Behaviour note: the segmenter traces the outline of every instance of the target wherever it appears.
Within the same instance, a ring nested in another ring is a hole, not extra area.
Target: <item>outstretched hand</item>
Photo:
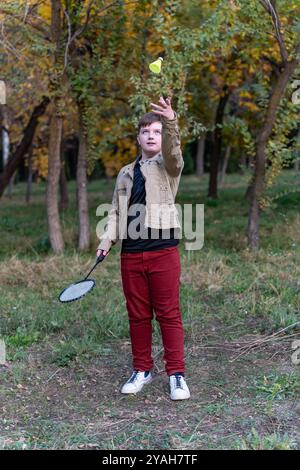
[[[168,119],[172,120],[175,118],[175,114],[172,108],[171,99],[169,98],[164,99],[161,95],[159,101],[160,104],[151,103],[152,108],[152,112],[153,112],[162,116]]]

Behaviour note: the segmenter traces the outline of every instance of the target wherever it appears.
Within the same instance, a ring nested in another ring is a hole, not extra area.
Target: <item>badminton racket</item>
[[[75,283],[73,283],[68,286],[60,293],[58,298],[60,302],[65,303],[71,302],[77,300],[81,298],[91,291],[95,285],[95,280],[88,278],[91,273],[96,267],[105,257],[106,255],[101,254],[96,260],[95,264],[84,279]]]

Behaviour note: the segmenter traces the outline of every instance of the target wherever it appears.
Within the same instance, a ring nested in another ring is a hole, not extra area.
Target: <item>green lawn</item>
[[[184,250],[184,239],[180,243],[182,269],[181,284],[181,309],[185,327],[187,379],[192,393],[191,400],[176,404],[169,399],[158,326],[154,321],[155,380],[136,397],[121,396],[118,389],[130,372],[131,362],[127,315],[119,268],[119,248],[114,247],[107,260],[92,273],[98,286],[89,295],[76,303],[61,305],[56,297],[64,287],[87,273],[95,258],[95,249],[98,243],[95,232],[97,222],[96,209],[100,203],[111,201],[114,181],[92,181],[89,186],[90,214],[93,238],[90,253],[80,254],[76,252],[77,224],[74,181],[70,185],[71,207],[62,217],[66,248],[64,256],[54,256],[49,249],[45,207],[45,184],[35,185],[31,205],[25,203],[25,184],[18,184],[11,200],[4,196],[0,202],[0,332],[6,343],[8,367],[0,366],[1,386],[0,449],[79,448],[124,449],[300,449],[299,418],[300,366],[292,362],[292,342],[300,337],[300,240],[299,189],[300,175],[287,171],[269,192],[274,202],[261,216],[261,250],[254,256],[246,247],[247,204],[244,196],[249,176],[228,175],[217,201],[206,200],[207,177],[182,176],[177,203],[203,203],[205,207],[205,242],[202,250],[190,252]]]

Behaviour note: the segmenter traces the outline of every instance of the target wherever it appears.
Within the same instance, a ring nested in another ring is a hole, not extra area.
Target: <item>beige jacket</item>
[[[158,229],[164,229],[174,227],[180,227],[177,210],[175,206],[175,199],[177,192],[181,175],[184,165],[180,143],[180,136],[176,114],[175,119],[171,120],[162,117],[162,148],[160,153],[144,162],[141,166],[141,171],[145,179],[146,203],[145,227],[152,227]],[[111,247],[126,236],[127,230],[127,214],[133,184],[134,166],[138,159],[125,166],[121,169],[117,177],[112,200],[112,208],[108,215],[108,220],[104,229],[104,233],[99,236],[100,242],[98,249],[109,251]]]

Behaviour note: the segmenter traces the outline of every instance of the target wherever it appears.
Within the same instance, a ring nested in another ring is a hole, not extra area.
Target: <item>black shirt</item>
[[[123,239],[121,252],[127,252],[136,253],[144,251],[160,250],[169,247],[175,246],[179,244],[178,233],[179,235],[180,228],[161,229],[147,228],[144,227],[146,200],[145,180],[141,171],[140,165],[141,155],[136,161],[134,168],[134,174],[133,185],[129,205],[127,224],[127,239]],[[139,219],[141,223],[137,221],[133,224],[137,232],[136,237],[139,231],[138,239],[131,238],[128,229],[129,225],[135,219]],[[138,210],[132,210],[133,204],[139,204]]]

